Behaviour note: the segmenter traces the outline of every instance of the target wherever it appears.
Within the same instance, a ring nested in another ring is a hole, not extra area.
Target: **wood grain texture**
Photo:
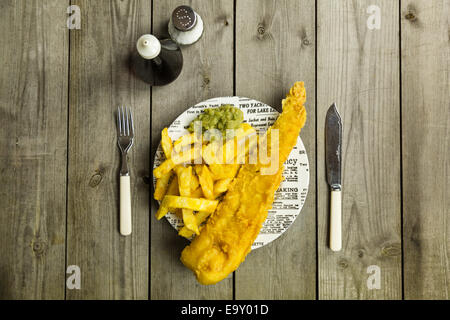
[[[307,200],[300,214],[294,223],[280,238],[266,246],[251,252],[236,272],[235,291],[236,299],[316,299],[316,208],[315,185],[315,23],[315,1],[308,0],[298,1],[287,0],[277,1],[238,0],[236,6],[236,95],[257,99],[281,111],[281,101],[295,81],[304,81],[307,92],[307,102],[306,107],[308,115],[307,123],[301,134],[310,161],[310,182]]]
[[[450,299],[449,154],[450,121],[449,86],[449,1],[412,0],[296,0],[207,0],[128,0],[4,0],[0,2],[0,204],[0,299],[97,299],[233,299],[252,299],[401,299],[403,254],[404,299]],[[187,244],[166,221],[155,221],[156,203],[150,200],[150,169],[161,131],[189,106],[212,97],[236,94],[258,99],[280,110],[281,100],[296,79],[306,81],[308,121],[301,135],[308,152],[311,173],[308,199],[298,219],[283,236],[271,244],[251,253],[233,277],[213,286],[199,286],[191,272],[178,261],[182,250]],[[129,59],[139,35],[153,31],[157,36],[167,36],[167,21],[173,9],[180,4],[190,4],[205,20],[205,33],[198,43],[183,48],[185,65],[179,80],[167,86],[150,88],[130,72]],[[324,120],[327,109],[335,100],[344,121],[343,170],[343,251],[334,254],[328,247],[329,217],[329,191],[325,177],[324,148]],[[125,238],[119,235],[119,152],[116,144],[115,111],[120,104],[132,106],[135,115],[136,141],[130,153],[133,235]],[[66,266],[77,265],[81,268],[81,290],[65,290]],[[82,30],[66,29],[67,9],[70,3],[81,6]],[[368,5],[378,5],[381,10],[381,30],[367,29]],[[381,289],[367,289],[367,268],[373,264],[381,268]],[[401,234],[401,201],[403,201],[403,240]],[[315,27],[315,6],[317,6],[317,31]]]
[[[450,51],[449,24],[450,2],[443,0],[430,2],[420,1],[402,1],[401,19],[402,63],[402,112],[403,174],[404,269],[405,299],[450,299],[450,223],[449,219],[450,195],[450,140],[449,67]]]
[[[152,92],[152,158],[161,138],[161,130],[172,123],[178,115],[197,103],[213,97],[224,96],[229,96],[233,94],[233,1],[209,1],[155,0],[153,8],[154,23],[153,27],[155,35],[162,36],[167,36],[167,23],[171,13],[179,5],[188,4],[203,17],[205,27],[202,38],[193,45],[182,48],[184,60],[183,70],[179,78],[170,85],[162,87],[153,87]],[[151,231],[151,299],[231,299],[233,293],[232,278],[228,278],[214,286],[203,286],[198,283],[191,271],[184,267],[179,259],[183,248],[189,243],[178,235],[165,219],[158,222],[154,216],[157,209],[157,203],[152,200]]]
[[[135,77],[129,69],[129,56],[135,49],[136,41],[141,34],[149,32],[151,25],[151,2],[138,0],[118,1],[103,0],[99,1],[73,1],[82,9],[82,29],[71,31],[70,74],[69,153],[67,248],[67,265],[79,265],[82,275],[81,290],[67,290],[67,299],[148,299],[148,251],[149,233],[148,186],[143,178],[149,175],[150,117],[150,88]],[[128,105],[133,109],[135,124],[135,143],[128,155],[131,174],[132,220],[132,236],[124,237],[119,234],[119,150],[117,146],[115,112],[118,105]]]
[[[68,43],[68,31],[65,27],[65,11],[69,1],[39,1],[2,1],[0,5],[0,78],[0,147],[1,151],[0,160],[0,299],[64,299],[64,285],[66,176],[67,110]]]
[[[318,0],[317,102],[318,194],[319,299],[402,299],[401,271],[401,216],[400,169],[399,25],[399,2],[390,0],[366,1],[334,1]],[[343,249],[336,254],[328,248],[329,230],[329,189],[326,181],[325,162],[324,126],[326,112],[332,102],[336,102],[344,125],[342,150],[343,164]],[[377,5],[381,11],[381,28],[372,30],[367,27],[368,5]],[[366,269],[372,265],[380,266],[381,273],[380,289],[368,289],[367,281],[369,276]]]

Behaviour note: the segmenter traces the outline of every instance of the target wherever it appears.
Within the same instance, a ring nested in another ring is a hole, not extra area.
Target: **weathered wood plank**
[[[316,240],[315,151],[315,1],[308,0],[296,1],[287,0],[277,1],[238,0],[236,6],[236,94],[257,99],[270,105],[281,111],[281,101],[295,81],[303,80],[307,89],[307,102],[308,122],[301,135],[307,150],[310,163],[310,182],[307,200],[300,214],[293,225],[277,240],[264,247],[251,252],[236,272],[236,299],[316,299]]]
[[[0,299],[64,299],[65,265],[66,177],[68,47],[68,31],[65,27],[65,14],[69,1],[2,1],[0,5],[0,29],[2,33],[0,40],[0,150],[0,204]]]
[[[319,0],[318,5],[318,18],[317,131],[318,165],[319,299],[400,299],[402,295],[401,278],[401,226],[400,163],[399,47],[399,2],[387,0],[367,1],[333,1]],[[335,100],[344,122],[343,155],[343,249],[336,254],[328,248],[329,222],[329,189],[327,185],[324,158],[324,122],[327,109]],[[368,5],[377,5],[381,11],[381,28],[371,30],[367,27]],[[380,289],[369,289],[367,283],[367,268],[372,265],[380,266],[381,275]]]
[[[152,158],[159,143],[161,130],[166,126],[170,125],[173,120],[188,107],[206,99],[219,96],[228,96],[233,94],[233,1],[205,1],[195,0],[188,3],[203,17],[205,27],[203,36],[198,42],[191,46],[183,47],[184,65],[183,70],[179,78],[171,84],[163,87],[153,87],[152,92]],[[151,299],[232,299],[232,278],[228,278],[214,286],[203,286],[197,283],[194,275],[186,268],[182,264],[179,259],[182,249],[189,243],[179,236],[167,221],[157,221],[154,216],[158,204],[152,201],[151,230]],[[167,24],[172,10],[187,2],[180,0],[154,0],[154,33],[158,36],[167,36]]]
[[[129,55],[135,48],[136,41],[141,34],[149,32],[151,25],[151,2],[134,0],[122,1],[95,1],[81,0],[72,2],[80,6],[82,14],[81,30],[71,31],[70,69],[69,150],[69,174],[67,240],[67,265],[79,265],[82,275],[81,290],[67,290],[67,299],[148,299],[149,190],[142,177],[149,175],[149,156],[150,88],[134,76],[129,69]],[[127,105],[133,108],[136,132],[134,145],[129,153],[131,180],[133,231],[131,236],[124,237],[119,234],[119,152],[116,141],[115,111],[118,105]]]
[[[449,67],[450,50],[449,39],[449,26],[450,2],[443,1],[402,1],[401,19],[402,63],[402,115],[403,169],[404,273],[405,299],[450,299],[450,223],[449,219],[450,195],[450,138]]]

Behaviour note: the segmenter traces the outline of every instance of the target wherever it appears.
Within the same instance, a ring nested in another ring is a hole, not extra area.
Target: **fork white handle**
[[[125,176],[120,176],[120,233],[124,236],[130,235],[132,231],[131,207],[131,203],[130,180],[130,176],[129,175]]]
[[[331,190],[330,213],[330,246],[331,250],[336,251],[340,251],[342,246],[342,227],[341,204],[342,206],[341,199],[341,190]]]

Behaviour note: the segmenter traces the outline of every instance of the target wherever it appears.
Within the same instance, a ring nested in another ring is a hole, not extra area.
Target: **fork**
[[[130,108],[122,106],[123,107],[118,107],[117,114],[117,125],[118,145],[121,152],[120,186],[120,233],[124,236],[130,235],[132,230],[131,211],[130,175],[127,160],[127,154],[133,144],[134,138],[134,127],[132,113]]]

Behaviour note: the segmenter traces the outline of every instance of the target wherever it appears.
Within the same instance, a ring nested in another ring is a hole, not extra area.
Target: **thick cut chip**
[[[179,235],[188,239],[194,235],[194,234],[195,233],[190,230],[185,226],[183,226],[178,233],[178,235]]]
[[[174,174],[172,179],[170,183],[166,192],[166,195],[173,195],[178,196],[179,194],[178,178],[176,174]],[[170,212],[172,212],[176,215],[181,219],[182,219],[182,214],[181,209],[174,209]]]
[[[156,214],[156,218],[159,220],[166,215],[170,208],[175,208],[190,209],[196,211],[205,211],[210,213],[214,212],[218,204],[218,200],[211,200],[200,198],[194,198],[178,196],[166,195],[163,200]]]
[[[178,175],[179,187],[179,192],[181,196],[185,196],[187,197],[191,196],[191,179],[193,175],[192,172],[192,166],[184,167],[179,166],[175,168]],[[182,218],[185,226],[190,230],[198,234],[199,234],[198,226],[197,226],[194,214],[193,215],[193,210],[187,209],[182,209]]]
[[[166,128],[164,128],[161,135],[161,145],[164,153],[167,159],[171,158],[172,148],[173,148],[172,143],[172,141],[168,134],[168,129]]]
[[[202,198],[204,197],[203,192],[201,188],[202,187],[198,187],[197,189],[191,192],[191,198]]]
[[[196,156],[202,156],[200,155],[196,155],[195,148],[191,148],[182,152],[177,153],[172,156],[172,160],[177,164],[192,162],[194,159],[195,161]]]
[[[195,215],[197,225],[200,226],[211,214],[212,213],[201,211],[196,214]],[[194,234],[194,232],[193,232],[186,227],[185,226],[181,228],[178,234],[188,239],[192,237]]]
[[[193,173],[191,177],[191,191],[192,191],[196,190],[199,186],[199,182],[198,178],[194,172]]]
[[[187,209],[182,209],[182,218],[184,223],[184,227],[198,235],[199,233],[199,231],[195,216],[193,212],[193,210]]]
[[[200,141],[201,136],[199,137],[196,136],[195,133],[192,133],[184,135],[174,142],[174,149],[176,152],[180,152],[181,151],[183,147],[193,144]]]
[[[196,153],[194,148],[175,154],[173,154],[171,158],[166,160],[158,167],[153,170],[153,175],[157,178],[161,178],[163,175],[171,170],[177,165],[194,161],[196,157]],[[198,155],[199,158],[202,155]]]
[[[224,178],[226,179],[217,180],[214,184],[214,197],[216,198],[222,194],[223,193],[227,191],[229,186],[233,179],[231,178]]]
[[[202,189],[203,193],[207,199],[215,199],[214,194],[214,184],[213,179],[211,173],[206,165],[196,165],[196,171],[199,178],[199,182]]]
[[[159,166],[153,170],[153,174],[156,179],[160,178],[164,175],[171,171],[176,165],[176,163],[174,163],[172,159],[167,159]]]
[[[168,188],[166,192],[166,195],[179,195],[178,179],[176,175],[174,175],[173,178],[170,183]]]
[[[210,164],[209,167],[211,173],[214,180],[219,180],[229,178],[234,178],[239,170],[240,166],[239,164]]]
[[[178,166],[176,171],[178,175],[179,193],[182,196],[190,196],[191,190],[191,186],[192,168],[191,166],[185,167]]]
[[[154,195],[154,199],[157,200],[162,200],[165,195],[166,194],[169,187],[169,182],[172,175],[172,173],[170,170],[169,172],[162,176],[161,178],[157,179],[156,184]]]

